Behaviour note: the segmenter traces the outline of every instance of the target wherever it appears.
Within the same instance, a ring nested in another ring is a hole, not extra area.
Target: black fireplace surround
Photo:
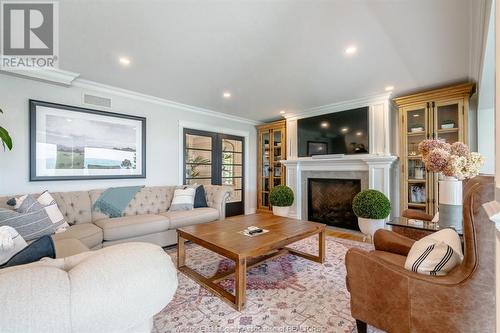
[[[308,178],[308,220],[323,223],[330,226],[350,229],[359,231],[357,219],[352,209],[352,201],[355,195],[361,191],[361,179],[340,179],[318,178]]]

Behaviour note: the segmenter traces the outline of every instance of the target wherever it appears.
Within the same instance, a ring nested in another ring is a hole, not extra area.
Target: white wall
[[[482,63],[482,67],[481,76],[478,87],[477,127],[477,146],[478,152],[482,154],[485,158],[485,162],[481,170],[484,174],[495,174],[495,143],[492,139],[495,135],[495,116],[494,112],[495,80],[495,62],[494,17],[492,16],[489,21],[489,25],[487,33],[486,42]]]
[[[202,128],[248,136],[247,152],[249,167],[246,171],[248,178],[246,185],[246,212],[254,212],[256,205],[256,158],[256,131],[253,124],[185,110],[179,107],[117,95],[103,94],[112,99],[112,109],[107,111],[147,117],[147,175],[146,179],[30,182],[29,177],[29,119],[28,100],[33,99],[76,106],[90,107],[82,104],[82,93],[90,91],[76,86],[65,87],[33,80],[0,74],[0,108],[4,110],[4,114],[0,116],[0,125],[8,130],[13,138],[14,150],[5,152],[0,148],[0,195],[37,192],[47,189],[51,191],[68,191],[131,185],[174,185],[182,183],[179,157],[182,137],[179,132],[181,123],[188,123],[193,125],[202,124]],[[102,91],[97,94],[103,95]]]

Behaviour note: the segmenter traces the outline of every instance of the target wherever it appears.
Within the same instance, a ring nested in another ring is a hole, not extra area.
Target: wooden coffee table
[[[177,263],[179,270],[230,304],[239,311],[245,303],[246,289],[246,276],[247,268],[255,266],[265,260],[289,253],[320,263],[325,261],[325,231],[327,227],[323,224],[275,216],[270,214],[255,214],[253,215],[239,216],[220,221],[190,226],[177,229],[178,234]],[[192,242],[234,261],[236,269],[209,277],[203,276],[185,265],[186,256],[185,243],[188,240]],[[314,255],[286,247],[287,245],[319,233],[319,255]],[[234,295],[220,287],[217,282],[235,274],[235,291]],[[256,226],[270,231],[255,237],[251,237],[238,233],[250,226]]]

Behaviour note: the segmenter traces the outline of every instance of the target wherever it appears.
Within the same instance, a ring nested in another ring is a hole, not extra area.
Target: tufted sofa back
[[[157,214],[168,210],[170,206],[176,186],[160,186],[156,187],[145,187],[140,190],[130,202],[128,206],[125,210],[123,216],[153,214]],[[92,207],[104,190],[103,188],[98,190],[92,190],[88,192],[90,197]],[[92,221],[95,221],[108,218],[106,214],[94,211],[92,213]]]
[[[106,215],[92,210],[93,205],[105,189],[98,190],[66,192],[50,192],[68,223],[73,224],[91,223],[98,220],[107,218]],[[169,209],[176,186],[159,186],[157,187],[145,187],[141,189],[131,201],[124,212],[124,216],[131,215],[156,214],[167,211]],[[5,203],[14,196],[4,196],[0,198],[0,208],[11,208]],[[33,194],[37,198],[39,194]]]

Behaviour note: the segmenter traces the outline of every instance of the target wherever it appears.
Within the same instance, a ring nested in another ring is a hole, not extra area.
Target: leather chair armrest
[[[425,213],[419,210],[411,209],[406,209],[401,215],[404,217],[411,219],[415,219],[427,221],[432,221],[433,217],[434,216]]]
[[[388,230],[380,229],[376,231],[373,239],[375,248],[376,250],[389,252],[405,256],[407,256],[411,248],[415,241],[411,239]]]

